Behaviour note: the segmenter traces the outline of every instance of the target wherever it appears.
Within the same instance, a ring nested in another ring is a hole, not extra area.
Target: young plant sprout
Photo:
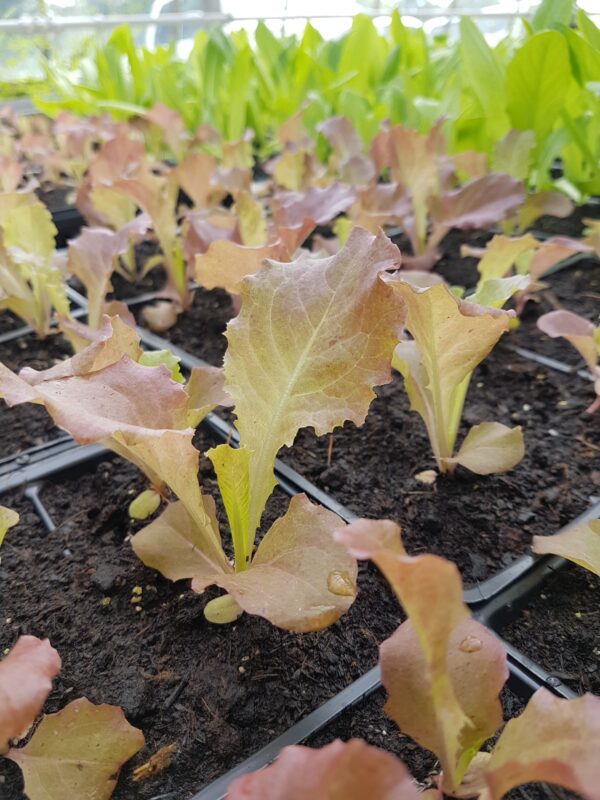
[[[55,251],[55,239],[56,231],[49,210],[30,193],[5,193],[0,196],[0,308],[6,308],[24,321],[43,339],[49,334],[53,311],[64,317],[69,317],[69,302],[66,295],[63,271],[59,254]]]
[[[95,705],[85,698],[75,699],[59,712],[43,716],[27,744],[20,746],[11,746],[11,742],[23,738],[34,723],[52,687],[52,680],[60,671],[61,659],[48,640],[40,640],[33,636],[21,636],[7,656],[0,663],[0,755],[16,763],[23,774],[25,793],[30,800],[44,800],[60,796],[79,798],[90,797],[109,798],[115,788],[121,766],[140,750],[144,743],[143,733],[129,724],[120,708],[108,705]]]
[[[534,536],[532,548],[536,554],[554,554],[569,560],[600,576],[600,518],[576,524],[561,533],[549,536]]]
[[[480,475],[508,471],[523,459],[524,447],[521,426],[511,428],[496,422],[484,422],[472,427],[456,453],[455,446],[464,404],[472,373],[477,365],[485,358],[508,328],[511,313],[494,307],[502,304],[518,288],[527,285],[528,279],[519,278],[516,284],[513,278],[487,282],[474,300],[487,300],[489,307],[457,299],[444,284],[421,288],[404,281],[400,270],[389,283],[405,302],[407,311],[406,328],[412,338],[401,341],[394,352],[393,365],[402,375],[411,406],[424,420],[439,473],[452,473],[459,464]]]
[[[438,259],[437,245],[452,228],[464,230],[489,227],[513,212],[524,200],[523,184],[508,175],[493,173],[480,175],[480,161],[474,153],[471,162],[463,156],[458,167],[447,153],[440,121],[426,135],[421,135],[417,131],[398,126],[382,131],[373,141],[372,152],[379,171],[389,168],[392,181],[404,190],[405,204],[394,209],[394,213],[401,217],[401,224],[411,243],[413,255],[404,259],[410,269],[431,269]],[[477,175],[462,185],[458,185],[457,172],[467,166]]]
[[[440,771],[421,793],[398,758],[355,739],[346,743],[336,741],[319,750],[297,746],[285,748],[274,764],[263,770],[237,778],[228,789],[227,797],[233,800],[302,800],[309,794],[317,800],[378,798],[384,800],[440,800],[444,797],[500,800],[512,789],[531,782],[544,781],[577,793],[586,800],[597,800],[600,775],[597,746],[600,735],[600,698],[590,694],[571,700],[559,699],[543,687],[534,694],[521,715],[507,722],[492,748],[480,750],[502,725],[502,708],[499,695],[508,677],[506,653],[500,641],[480,623],[473,619],[462,598],[462,581],[455,565],[435,555],[408,556],[402,545],[399,528],[394,522],[360,519],[333,534],[357,559],[373,561],[385,576],[409,618],[380,646],[381,677],[388,696],[385,711],[405,734],[438,757]]]
[[[261,271],[242,282],[242,312],[228,325],[223,387],[221,372],[213,368],[195,369],[185,387],[173,380],[167,366],[142,366],[136,333],[118,320],[107,320],[94,342],[76,356],[42,373],[25,368],[18,376],[0,365],[0,388],[8,405],[32,401],[43,404],[56,422],[81,443],[99,441],[143,469],[156,493],[168,501],[163,513],[133,538],[133,548],[144,563],[174,580],[190,578],[195,591],[216,584],[229,593],[206,604],[205,615],[214,622],[232,621],[244,611],[266,617],[274,624],[293,631],[318,630],[332,623],[352,605],[356,591],[356,563],[331,536],[341,522],[335,514],[311,503],[303,494],[293,498],[285,515],[276,521],[256,548],[255,539],[268,498],[275,487],[274,461],[281,446],[291,445],[299,428],[312,425],[319,436],[348,420],[361,425],[374,396],[373,387],[391,381],[390,361],[403,323],[403,301],[383,279],[381,274],[399,264],[400,252],[382,233],[376,237],[357,228],[337,255],[317,260],[305,254],[291,263],[267,262]],[[192,444],[193,429],[215,404],[230,402],[234,403],[240,442],[238,449],[224,443],[209,451],[228,519],[234,554],[233,566],[224,553],[213,499],[201,493],[197,478],[199,454]]]
[[[538,328],[547,335],[553,338],[561,337],[566,339],[580,354],[584,359],[594,379],[594,386],[597,397],[593,403],[586,409],[586,413],[591,414],[600,409],[600,326],[596,327],[586,319],[570,311],[561,309],[542,315],[537,322]]]

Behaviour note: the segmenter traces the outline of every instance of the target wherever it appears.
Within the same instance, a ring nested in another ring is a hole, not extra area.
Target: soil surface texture
[[[538,663],[577,693],[591,692],[600,695],[600,638],[598,634],[600,621],[600,579],[581,567],[571,564],[554,573],[544,582],[534,598],[529,600],[517,618],[498,631],[502,636],[526,655]]]
[[[23,632],[49,638],[62,656],[63,666],[44,711],[54,712],[78,696],[122,706],[130,722],[143,730],[147,745],[124,769],[113,800],[142,800],[171,792],[179,800],[183,800],[264,745],[377,663],[377,644],[392,633],[402,619],[398,603],[373,565],[360,565],[359,596],[347,615],[324,632],[301,635],[284,632],[257,617],[244,616],[232,626],[209,625],[201,613],[206,601],[218,593],[212,589],[199,596],[189,589],[189,582],[171,583],[143,566],[133,552],[128,538],[144,524],[130,522],[126,510],[133,496],[144,488],[145,480],[135,468],[119,460],[107,458],[85,470],[79,469],[46,483],[40,496],[58,530],[48,535],[20,490],[6,494],[1,501],[21,513],[21,522],[5,537],[0,568],[0,648],[11,647]],[[171,765],[162,774],[146,782],[132,783],[131,772],[161,747],[175,742],[178,751]],[[2,800],[23,800],[19,771],[7,761],[1,760]],[[278,489],[269,502],[262,530],[283,513],[289,500]],[[215,478],[207,461],[203,459],[201,477],[204,490],[216,497]],[[227,531],[224,512],[218,508],[223,531]]]

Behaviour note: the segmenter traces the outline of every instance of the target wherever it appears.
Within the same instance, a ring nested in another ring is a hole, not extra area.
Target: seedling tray
[[[98,445],[78,447],[66,436],[14,456],[0,460],[0,494],[26,486],[26,497],[49,533],[55,528],[52,516],[45,507],[40,491],[44,481],[54,478],[66,470],[86,470],[90,465],[108,457],[108,452]],[[465,600],[478,618],[496,632],[542,587],[545,579],[557,569],[564,569],[564,560],[550,557],[542,558],[523,556],[490,578],[465,592]],[[378,669],[370,670],[273,740],[235,768],[201,790],[191,800],[216,800],[225,796],[226,787],[236,775],[264,766],[272,760],[283,746],[303,741],[321,730],[344,711],[362,701],[380,686]],[[572,697],[574,693],[553,675],[511,646],[506,644],[510,666],[510,687],[525,699],[539,687],[545,686],[561,697]],[[289,496],[302,491],[349,522],[356,517],[351,511],[281,461],[277,461],[275,470],[280,489]],[[187,370],[205,363],[160,337],[141,329],[142,344],[151,349],[168,348],[181,358],[182,364]],[[584,371],[521,348],[514,348],[515,355],[559,372],[584,378],[590,377]],[[222,419],[212,413],[202,427],[220,441],[236,441],[236,432]],[[600,503],[577,519],[600,517]],[[83,306],[74,313],[81,317],[85,312],[81,296],[71,293],[72,299]],[[22,330],[11,335],[8,340],[24,334]],[[146,298],[137,298],[138,304]]]
[[[81,476],[100,462],[104,463],[111,457],[105,449],[97,445],[73,448],[65,448],[66,442],[56,442],[44,452],[32,453],[28,463],[21,464],[18,472],[7,470],[7,463],[0,465],[6,471],[0,478],[0,503],[7,492],[20,488],[49,535],[56,530],[52,512],[43,501],[44,482],[60,480],[62,475]],[[359,703],[380,687],[379,669],[373,668],[293,725],[232,770],[201,790],[192,800],[216,800],[225,796],[225,790],[233,778],[244,772],[262,767],[274,759],[281,748],[290,744],[301,742],[319,732],[340,714]],[[541,686],[546,686],[559,696],[572,697],[572,693],[540,667],[509,646],[510,688],[524,699]],[[289,496],[308,486],[289,469],[278,465],[278,481],[280,489]],[[226,441],[230,436],[229,427],[217,417],[211,415],[201,427],[212,441]],[[493,617],[494,601],[481,604],[481,598],[477,598],[477,616],[486,621]],[[531,563],[518,580],[511,574],[512,587],[516,586],[541,564],[552,559],[531,559]],[[336,511],[349,521],[353,518],[349,512],[338,507]],[[316,495],[314,500],[325,499]]]
[[[73,206],[66,206],[52,211],[52,220],[57,229],[57,233],[55,238],[57,248],[61,248],[66,247],[69,240],[75,238],[80,232],[82,228],[86,223],[84,218],[77,208]]]

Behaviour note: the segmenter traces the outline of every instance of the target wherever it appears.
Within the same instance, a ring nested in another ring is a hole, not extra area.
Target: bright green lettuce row
[[[39,108],[53,115],[63,107],[82,115],[107,111],[124,119],[159,102],[178,111],[191,132],[202,122],[215,126],[227,140],[239,139],[247,127],[253,129],[258,153],[263,156],[277,149],[276,132],[281,123],[301,109],[308,133],[314,136],[316,125],[331,115],[347,115],[367,145],[386,119],[426,132],[441,115],[446,118],[446,134],[452,151],[475,150],[488,154],[491,162],[497,142],[512,129],[533,131],[535,138],[529,158],[528,179],[531,188],[549,188],[548,169],[555,158],[562,157],[565,173],[562,188],[575,197],[599,191],[600,135],[600,31],[582,11],[575,12],[574,0],[545,0],[530,21],[522,20],[494,47],[490,46],[474,22],[463,17],[456,41],[444,35],[427,36],[422,29],[407,28],[395,12],[385,33],[366,14],[354,17],[350,30],[335,40],[325,40],[309,22],[301,36],[276,36],[261,22],[252,38],[242,31],[226,34],[220,29],[198,32],[187,60],[177,56],[174,47],[161,47],[152,52],[136,45],[127,26],[117,27],[107,42],[81,63],[76,74],[54,64],[46,70],[54,99],[34,98]],[[320,155],[326,155],[326,144],[318,141]]]

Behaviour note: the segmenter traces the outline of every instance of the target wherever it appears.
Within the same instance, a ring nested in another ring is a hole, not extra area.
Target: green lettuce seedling
[[[55,249],[55,236],[57,232],[47,207],[35,200],[34,194],[22,193],[6,193],[0,195],[0,308],[5,307],[24,321],[42,338],[49,334],[53,311],[64,317],[69,317],[69,302],[66,295],[63,271],[61,267],[60,258]]]

